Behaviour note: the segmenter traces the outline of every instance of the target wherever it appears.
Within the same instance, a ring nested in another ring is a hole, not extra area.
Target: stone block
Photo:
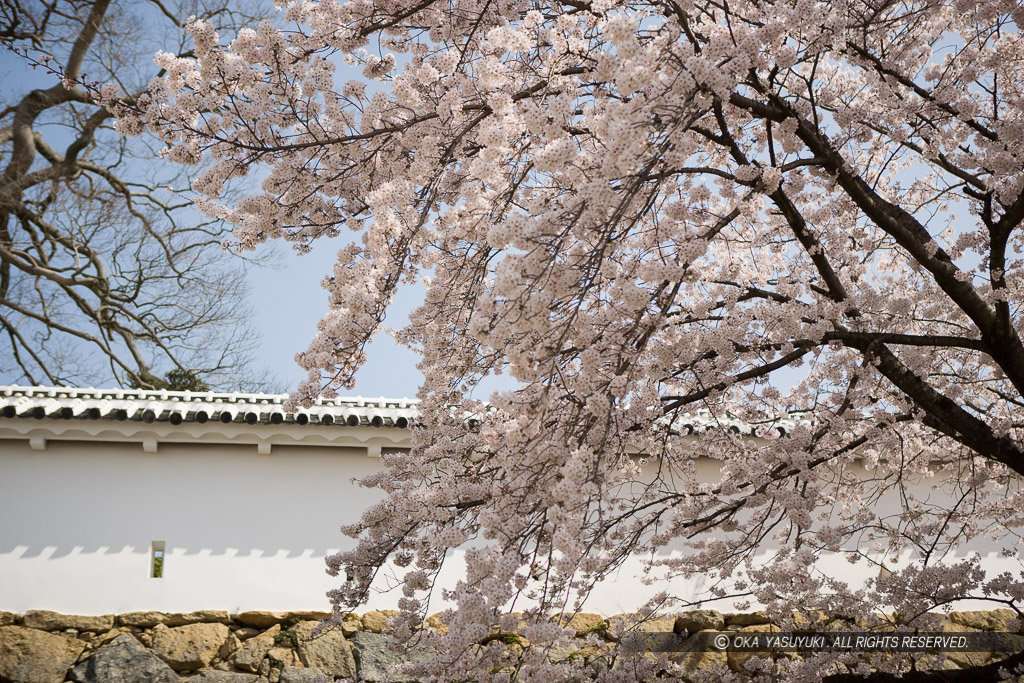
[[[175,613],[167,614],[164,622],[167,626],[172,627],[203,623],[218,623],[228,625],[232,622],[231,618],[227,612],[222,610],[200,610],[188,613]]]
[[[227,626],[221,623],[196,623],[184,626],[155,630],[153,637],[153,652],[177,672],[208,667],[228,638],[230,632]]]
[[[316,683],[317,680],[323,680],[324,673],[316,669],[289,666],[282,668],[279,683]]]
[[[681,633],[685,632],[692,633],[705,630],[723,630],[725,626],[724,614],[714,610],[692,610],[677,615],[673,625],[673,631],[677,633]]]
[[[179,683],[181,679],[169,666],[145,648],[131,634],[121,634],[112,641],[95,652],[87,659],[75,666],[69,677],[71,681],[81,683]]]
[[[386,622],[389,617],[399,614],[396,610],[376,610],[365,613],[362,617],[362,626],[363,630],[373,633],[382,633],[387,629]]]
[[[109,630],[114,626],[114,615],[92,616],[67,615],[45,610],[29,610],[23,617],[22,625],[28,628],[49,631],[62,631],[68,629],[97,632]]]
[[[351,643],[347,641],[340,627],[332,627],[314,636],[311,632],[319,625],[318,621],[305,621],[295,626],[294,630],[298,637],[298,649],[300,661],[306,666],[319,669],[330,675],[352,678],[356,677],[356,664]]]
[[[749,613],[727,614],[724,619],[726,626],[738,628],[749,626],[769,624],[770,620],[764,610]]]
[[[1009,609],[996,609],[996,610],[951,612],[948,617],[953,623],[968,629],[983,631],[1017,632],[1020,628],[1021,624],[1015,624],[1016,628],[1010,629],[1010,621],[1017,618],[1016,613]]]
[[[249,611],[234,615],[234,620],[239,623],[245,626],[259,628],[268,628],[284,621],[288,618],[287,613],[283,612],[257,611]]]
[[[394,683],[416,683],[417,679],[410,676],[397,674],[389,677],[388,668],[394,664],[421,660],[430,654],[423,650],[407,651],[403,653],[391,651],[388,645],[389,637],[385,635],[368,631],[359,631],[352,636],[351,641],[361,680],[371,682],[388,680]]]
[[[279,625],[275,625],[263,633],[246,640],[238,651],[230,658],[235,667],[245,672],[257,672],[262,661],[271,648],[275,646],[275,637],[281,630]]]
[[[84,649],[86,644],[76,639],[35,629],[12,625],[0,627],[0,679],[15,681],[19,683],[61,683]]]
[[[163,613],[150,611],[143,611],[141,612],[132,612],[119,615],[116,618],[118,625],[122,626],[143,628],[146,629],[151,628],[166,621],[167,615]]]
[[[259,677],[254,674],[205,669],[200,671],[194,676],[188,679],[188,683],[257,683]]]

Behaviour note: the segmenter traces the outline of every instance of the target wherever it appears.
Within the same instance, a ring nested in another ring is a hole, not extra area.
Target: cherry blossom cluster
[[[579,609],[594,586],[633,558],[648,558],[646,580],[664,589],[643,609],[654,611],[721,599],[755,601],[783,620],[796,608],[848,615],[897,610],[906,624],[971,597],[1019,607],[1024,574],[987,575],[975,552],[984,538],[1020,558],[1024,348],[1020,339],[1024,202],[1024,12],[1014,0],[703,2],[554,1],[442,2],[326,1],[287,4],[287,30],[266,22],[223,45],[208,24],[193,22],[194,58],[156,57],[165,73],[134,103],[101,91],[126,134],[149,130],[161,135],[173,163],[215,162],[195,182],[203,212],[232,222],[243,249],[281,238],[302,246],[350,230],[359,236],[324,281],[331,304],[309,349],[296,357],[309,374],[294,398],[298,403],[348,386],[400,283],[425,278],[425,300],[397,337],[422,353],[421,421],[410,453],[384,455],[385,470],[364,480],[385,497],[345,531],[359,540],[356,548],[329,559],[330,571],[353,578],[331,595],[340,611],[358,606],[384,571],[399,576],[403,597],[398,632],[425,638],[444,654],[413,666],[417,674],[481,680],[644,680],[643,662],[601,671],[548,656],[571,635],[550,616]],[[834,667],[837,655],[760,665],[765,675],[815,681]],[[417,631],[433,595],[454,603],[447,634]],[[434,585],[451,548],[468,547],[466,577],[456,585]],[[492,374],[511,374],[519,388],[474,400],[473,387]],[[875,577],[859,584],[825,568],[825,557],[843,557]],[[516,611],[531,647],[511,646],[499,637]],[[225,188],[243,176],[259,178],[259,191],[232,201]],[[335,78],[341,60],[363,66],[363,82]],[[705,577],[705,596],[672,589],[692,577]]]

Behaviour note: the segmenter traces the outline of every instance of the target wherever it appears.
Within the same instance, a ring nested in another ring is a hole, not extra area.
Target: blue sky
[[[305,374],[294,362],[294,354],[305,349],[316,330],[316,324],[327,308],[327,295],[320,285],[321,279],[331,271],[335,255],[344,241],[334,240],[316,244],[310,254],[298,255],[284,242],[264,248],[278,254],[277,267],[254,267],[247,269],[255,317],[253,323],[258,336],[257,367],[267,367],[276,377],[278,388],[287,391],[293,390]],[[417,356],[410,350],[398,346],[383,332],[378,334],[368,348],[368,362],[358,373],[356,388],[348,394],[372,397],[414,397],[423,375],[416,369]],[[49,87],[57,77],[29,68],[20,57],[0,46],[0,87],[11,93],[26,92],[33,88]],[[417,288],[407,287],[398,297],[389,313],[386,326],[397,328],[406,323],[409,312],[423,296]]]
[[[305,376],[293,359],[295,353],[305,349],[316,330],[316,324],[327,308],[327,295],[319,283],[330,272],[341,241],[317,243],[308,255],[296,255],[286,244],[277,245],[282,256],[279,269],[254,268],[249,275],[256,314],[255,323],[260,339],[260,358],[290,390]],[[358,373],[356,388],[350,393],[370,397],[414,397],[423,375],[416,369],[417,355],[410,350],[396,345],[389,335],[378,333],[367,349],[368,361]],[[408,287],[401,291],[390,309],[386,323],[388,327],[398,328],[406,323],[408,314],[422,299],[421,291]]]

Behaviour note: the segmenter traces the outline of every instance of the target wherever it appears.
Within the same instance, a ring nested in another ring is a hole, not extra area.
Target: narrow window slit
[[[164,573],[165,551],[165,541],[153,541],[151,545],[151,578],[163,578]]]

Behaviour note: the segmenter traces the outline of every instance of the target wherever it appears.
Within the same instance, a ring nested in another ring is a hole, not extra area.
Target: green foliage
[[[516,633],[509,632],[507,633],[500,633],[499,640],[506,645],[519,644],[521,643],[521,637]]]
[[[286,644],[293,649],[298,648],[298,635],[292,630],[285,630],[274,635],[274,644],[279,645]]]
[[[279,645],[286,644],[293,649],[297,649],[299,644],[298,635],[293,629],[301,620],[299,617],[292,617],[281,623],[281,631],[274,636],[274,644]]]
[[[164,558],[161,556],[156,556],[153,561],[153,578],[162,578],[163,572]]]
[[[133,378],[130,382],[131,389],[147,389],[177,391],[192,391],[201,392],[210,390],[209,385],[201,379],[196,371],[176,368],[168,372],[163,379],[143,370],[137,378]]]
[[[195,371],[185,370],[179,368],[175,368],[168,372],[165,377],[168,390],[204,392],[210,390],[209,385],[199,377]]]

